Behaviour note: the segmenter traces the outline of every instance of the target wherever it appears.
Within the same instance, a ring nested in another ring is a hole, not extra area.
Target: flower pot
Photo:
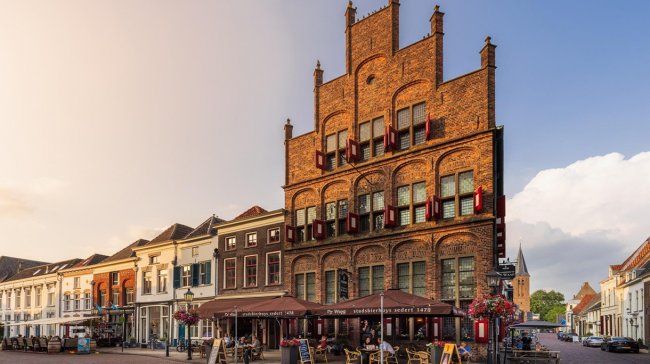
[[[281,360],[281,364],[297,364],[298,362],[299,354],[298,347],[294,346],[289,346],[291,347],[280,347]]]
[[[430,358],[431,364],[436,364],[440,363],[441,357],[443,352],[443,348],[441,347],[436,346],[432,346],[430,350]]]

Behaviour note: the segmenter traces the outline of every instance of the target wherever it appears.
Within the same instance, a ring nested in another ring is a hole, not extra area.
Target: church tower
[[[528,272],[522,250],[520,245],[515,268],[515,276],[513,283],[514,302],[524,314],[524,319],[526,318],[526,314],[530,311],[530,275]]]

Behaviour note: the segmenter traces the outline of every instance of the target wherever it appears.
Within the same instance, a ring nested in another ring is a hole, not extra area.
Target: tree
[[[564,315],[566,311],[566,306],[563,304],[559,304],[559,305],[552,307],[542,319],[549,322],[556,322],[558,314],[559,315]]]
[[[531,304],[531,311],[539,314],[541,318],[546,318],[548,314],[551,310],[560,306],[564,307],[563,303],[564,299],[564,295],[562,293],[552,290],[551,291],[537,290],[531,296],[530,302]]]

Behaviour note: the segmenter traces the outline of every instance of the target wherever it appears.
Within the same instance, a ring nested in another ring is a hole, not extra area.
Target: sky
[[[283,123],[291,117],[295,136],[310,131],[313,126],[313,68],[319,59],[327,81],[345,73],[344,14],[347,1],[110,1],[0,1],[0,254],[53,261],[99,253],[111,254],[138,238],[150,239],[173,222],[196,226],[214,213],[228,220],[255,204],[271,210],[283,206]],[[649,2],[561,1],[401,1],[400,47],[421,39],[430,30],[429,19],[436,3],[445,14],[445,80],[479,68],[479,52],[488,34],[497,46],[497,123],[505,126],[505,190],[508,197],[508,252],[513,259],[521,242],[530,272],[532,289],[556,289],[569,296],[577,292],[584,280],[595,286],[607,275],[607,265],[620,263],[650,235],[646,201],[650,200],[650,97]],[[385,0],[354,1],[359,18],[386,4]]]

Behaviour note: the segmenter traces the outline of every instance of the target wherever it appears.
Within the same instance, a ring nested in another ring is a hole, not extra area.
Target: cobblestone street
[[[626,363],[650,363],[650,354],[615,353],[602,351],[598,348],[585,347],[580,343],[571,343],[558,340],[555,334],[539,334],[540,342],[551,350],[560,351],[561,364],[580,364],[603,363],[609,364]]]
[[[0,353],[0,363],[18,363],[22,364],[55,363],[60,364],[73,363],[77,364],[100,363],[117,363],[124,362],[142,364],[167,363],[174,363],[179,361],[166,360],[165,358],[136,355],[104,354],[75,355],[67,354],[52,355],[32,353],[14,352],[9,352],[5,351]],[[197,359],[197,362],[203,363],[206,359]]]

